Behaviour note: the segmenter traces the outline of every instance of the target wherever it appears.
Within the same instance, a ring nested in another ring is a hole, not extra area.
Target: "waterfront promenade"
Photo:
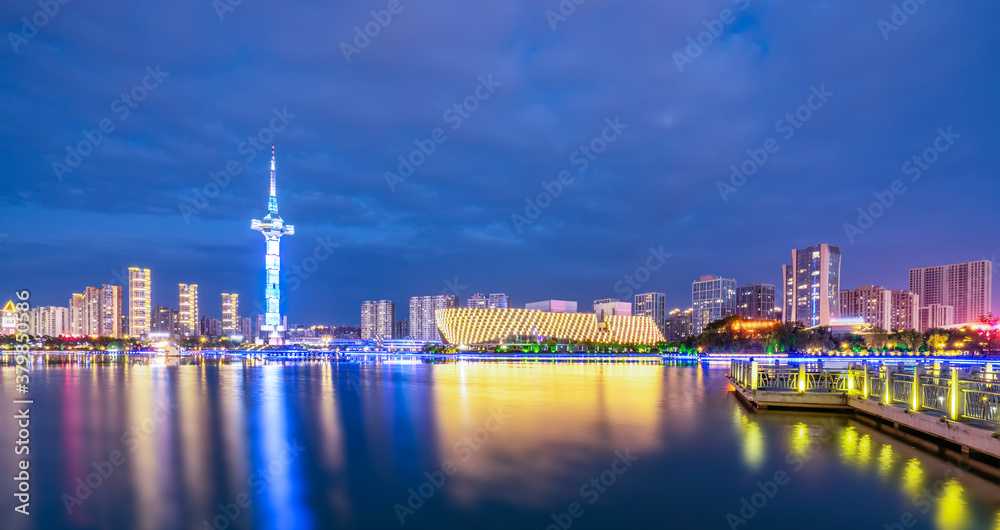
[[[852,363],[844,367],[826,367],[818,363],[801,363],[797,365],[768,364],[744,360],[732,360],[729,378],[737,395],[753,409],[812,409],[847,412],[870,418],[904,432],[913,432],[959,449],[963,455],[978,454],[987,455],[1000,462],[1000,443],[997,432],[1000,427],[1000,380],[991,363],[960,365],[945,363]]]

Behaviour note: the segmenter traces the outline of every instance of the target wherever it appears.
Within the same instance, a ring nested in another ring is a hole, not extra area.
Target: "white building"
[[[616,298],[608,298],[593,301],[593,311],[597,316],[597,322],[603,322],[606,316],[611,316],[615,315],[624,316],[632,316],[632,304],[629,302],[623,302]]]
[[[953,306],[936,304],[929,304],[919,309],[918,316],[918,331],[923,332],[929,329],[936,328],[942,328],[955,324],[955,310]]]
[[[394,302],[387,300],[379,301],[363,301],[361,309],[361,338],[365,340],[372,339],[379,337],[385,339],[391,339],[395,337],[396,305]]]
[[[543,301],[528,303],[525,305],[525,309],[537,310],[541,311],[557,313],[577,313],[578,303],[575,301],[553,300],[545,300]]]
[[[429,341],[444,341],[438,328],[436,318],[436,309],[443,309],[458,308],[458,298],[450,294],[443,295],[411,297],[409,311],[409,323],[410,335],[413,339]]]
[[[954,307],[954,324],[975,323],[979,318],[991,312],[992,282],[992,263],[989,259],[965,263],[909,269],[909,291],[919,295],[920,302],[924,307],[934,305]]]
[[[152,307],[151,302],[151,270],[132,267],[128,269],[128,325],[127,334],[133,338],[147,337],[151,328]]]
[[[652,292],[648,293],[635,294],[634,299],[633,314],[636,316],[648,316],[654,320],[665,337],[668,335],[667,324],[668,317],[665,308],[665,293]]]
[[[914,330],[918,329],[918,324],[920,301],[919,295],[906,290],[891,290],[891,305],[890,330]]]
[[[855,289],[840,291],[840,314],[842,318],[862,318],[866,324],[886,330],[892,330],[892,293],[881,286],[868,285]]]

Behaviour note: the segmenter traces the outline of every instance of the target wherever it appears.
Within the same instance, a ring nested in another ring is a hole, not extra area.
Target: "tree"
[[[948,344],[949,338],[948,334],[943,330],[934,330],[928,335],[927,342],[928,350],[942,350],[946,348]]]

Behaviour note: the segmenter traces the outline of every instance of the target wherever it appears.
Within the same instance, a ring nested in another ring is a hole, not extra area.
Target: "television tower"
[[[276,181],[274,145],[272,143],[272,156],[270,168],[270,194],[268,202],[268,213],[263,220],[252,220],[251,229],[259,231],[265,236],[266,245],[265,268],[266,272],[265,289],[265,320],[261,330],[270,332],[269,337],[269,344],[273,346],[283,345],[285,328],[282,324],[280,312],[280,238],[284,235],[294,235],[294,226],[286,225],[278,213],[276,193]]]

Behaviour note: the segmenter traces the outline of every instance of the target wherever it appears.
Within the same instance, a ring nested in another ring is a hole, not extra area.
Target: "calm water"
[[[729,392],[724,376],[728,366],[671,366],[628,364],[379,364],[292,363],[259,365],[36,367],[33,379],[31,516],[16,514],[12,497],[17,427],[10,413],[0,423],[0,467],[9,491],[1,496],[0,528],[204,529],[209,528],[400,528],[400,517],[408,528],[664,528],[855,529],[912,528],[931,529],[1000,528],[1000,486],[844,416],[779,413],[748,414]],[[13,369],[0,367],[0,396],[13,413]]]

